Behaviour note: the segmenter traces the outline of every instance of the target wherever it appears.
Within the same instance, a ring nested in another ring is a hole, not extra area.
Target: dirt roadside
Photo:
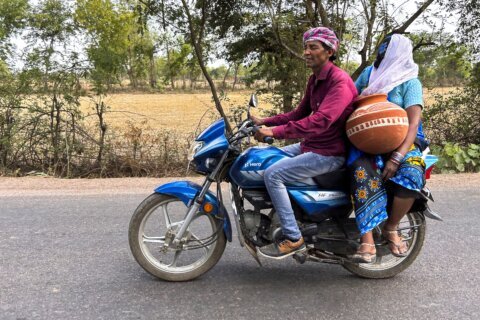
[[[62,179],[47,177],[26,177],[18,178],[0,177],[0,197],[31,196],[85,195],[143,194],[147,195],[153,191],[155,187],[168,182],[180,180],[190,180],[199,183],[203,182],[203,177],[159,178],[126,178],[104,179]],[[480,173],[472,174],[442,174],[432,175],[432,177],[428,182],[428,186],[433,190],[443,190],[451,188],[460,189],[468,189],[477,188],[480,193]]]

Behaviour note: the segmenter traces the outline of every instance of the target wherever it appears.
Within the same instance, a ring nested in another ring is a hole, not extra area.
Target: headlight
[[[195,141],[192,145],[189,152],[188,159],[190,161],[192,161],[193,160],[196,153],[204,146],[204,142],[200,141]]]
[[[205,165],[207,169],[212,170],[216,167],[218,163],[217,159],[213,158],[207,158],[205,161]]]

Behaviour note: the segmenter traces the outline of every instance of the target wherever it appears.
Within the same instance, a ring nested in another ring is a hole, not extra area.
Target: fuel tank
[[[293,156],[276,147],[267,146],[265,147],[252,147],[243,152],[234,162],[230,170],[230,176],[234,183],[243,189],[265,188],[264,179],[264,171],[273,164],[282,159]]]

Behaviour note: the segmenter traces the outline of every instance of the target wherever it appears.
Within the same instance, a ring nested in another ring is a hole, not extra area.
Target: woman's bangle
[[[401,163],[403,161],[404,157],[401,153],[395,151],[395,152],[392,153],[391,158],[391,159],[395,159],[397,162]]]
[[[388,160],[397,165],[400,165],[400,162],[394,158],[392,157]]]

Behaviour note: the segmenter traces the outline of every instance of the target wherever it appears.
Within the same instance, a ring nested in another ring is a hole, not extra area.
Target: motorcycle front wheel
[[[199,212],[191,222],[184,236],[184,243],[181,249],[175,249],[166,245],[181,225],[188,209],[180,199],[167,195],[154,193],[145,199],[134,212],[129,225],[129,243],[132,254],[142,268],[155,277],[168,281],[186,281],[194,279],[209,271],[220,259],[226,246],[226,236],[221,228],[222,222],[211,215]]]
[[[342,266],[352,273],[364,278],[379,279],[393,277],[406,269],[413,263],[419,254],[423,246],[426,230],[426,224],[423,215],[416,212],[410,212],[402,220],[399,225],[401,235],[407,240],[409,248],[406,257],[396,257],[391,254],[385,242],[383,245],[377,245],[377,258],[375,262],[371,264],[363,264],[353,263],[346,261]],[[375,239],[377,244],[383,241],[380,239]]]

